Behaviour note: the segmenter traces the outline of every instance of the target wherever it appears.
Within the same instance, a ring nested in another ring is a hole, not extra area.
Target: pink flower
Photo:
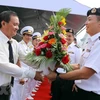
[[[54,34],[54,32],[50,32],[47,34],[52,35]]]
[[[61,27],[62,30],[66,30],[66,27],[62,26]]]
[[[67,46],[63,45],[65,46],[62,46],[62,51],[67,51]]]
[[[47,27],[51,29],[54,27],[52,26]]]
[[[61,32],[59,35],[60,38],[65,38],[65,37]]]
[[[45,43],[39,46],[41,48],[46,48],[47,44],[48,43]]]

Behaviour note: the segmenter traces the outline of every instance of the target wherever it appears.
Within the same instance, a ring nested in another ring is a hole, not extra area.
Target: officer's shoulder
[[[27,47],[32,48],[33,48],[33,45],[30,45]]]
[[[81,48],[77,45],[73,45],[77,48]]]
[[[12,37],[11,41],[18,44],[18,41],[13,38]]]
[[[24,41],[20,41],[19,44],[25,44],[25,42]]]

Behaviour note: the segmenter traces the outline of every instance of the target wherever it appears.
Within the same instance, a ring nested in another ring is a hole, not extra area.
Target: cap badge
[[[72,30],[71,29],[68,31],[72,33]]]
[[[29,30],[27,31],[30,33],[33,31]]]
[[[91,11],[91,13],[96,13],[96,8],[93,8]]]

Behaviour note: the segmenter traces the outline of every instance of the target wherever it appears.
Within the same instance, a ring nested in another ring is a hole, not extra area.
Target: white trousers
[[[14,80],[14,85],[11,90],[12,90],[10,100],[26,100],[27,94],[26,96],[27,92],[26,94],[27,91],[25,90],[27,87],[27,83],[26,83],[23,85],[19,84],[19,80]]]

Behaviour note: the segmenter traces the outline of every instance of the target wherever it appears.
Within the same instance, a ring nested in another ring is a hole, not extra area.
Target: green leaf
[[[66,70],[68,71],[72,71],[73,69],[73,68],[69,63],[65,64],[60,61],[60,65]]]
[[[65,17],[71,12],[71,9],[69,8],[62,8],[64,9],[60,9],[56,14],[58,16],[59,15]]]

